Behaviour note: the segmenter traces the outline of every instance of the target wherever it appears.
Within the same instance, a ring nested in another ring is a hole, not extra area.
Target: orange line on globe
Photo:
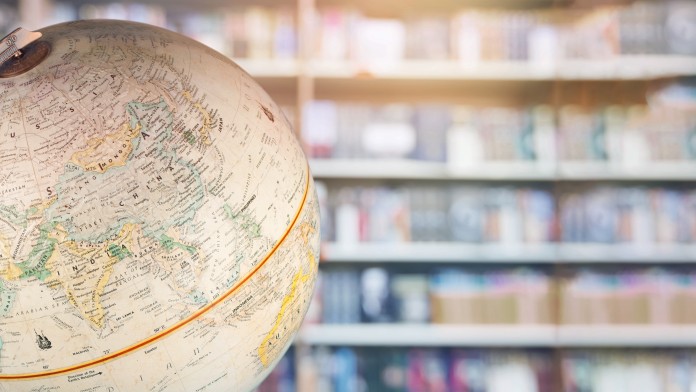
[[[53,376],[75,371],[113,360],[119,357],[130,353],[138,349],[153,343],[174,332],[198,318],[209,311],[223,301],[229,297],[245,283],[270,259],[287,237],[296,223],[302,211],[309,191],[310,175],[309,164],[307,163],[305,190],[299,207],[295,215],[293,220],[287,228],[284,234],[267,255],[253,268],[251,272],[223,295],[212,302],[173,326],[158,333],[147,339],[108,355],[92,360],[68,367],[51,370],[44,372],[8,375],[0,374],[0,380],[15,380],[28,379]]]

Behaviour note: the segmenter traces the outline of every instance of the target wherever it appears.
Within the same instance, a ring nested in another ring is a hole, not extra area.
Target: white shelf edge
[[[556,65],[556,78],[562,80],[643,80],[670,77],[696,75],[696,57],[692,56],[670,55],[621,55],[612,59],[602,60],[583,59],[561,60]]]
[[[316,178],[353,178],[386,179],[390,178],[399,179],[443,179],[447,178],[447,174],[445,164],[438,162],[432,162],[401,159],[382,159],[378,160],[360,159],[309,159],[312,175]]]
[[[558,325],[455,325],[433,324],[312,324],[301,327],[295,344],[349,346],[411,346],[482,347],[547,347],[551,348],[612,347],[696,347],[696,326],[660,325],[584,325],[580,326]]]
[[[616,263],[696,263],[696,245],[690,244],[599,244],[574,243],[563,243],[557,245],[559,262],[566,263],[601,262]]]
[[[404,60],[386,63],[362,64],[351,61],[329,61],[315,58],[308,66],[308,76],[319,80],[323,79],[410,80],[501,80],[540,81],[563,80],[645,80],[669,77],[696,75],[696,56],[660,55],[624,55],[613,58],[600,60],[590,59],[576,59],[560,60],[551,63],[539,64],[529,61],[488,61],[472,64],[466,64],[455,61],[433,60]]]
[[[644,165],[630,166],[621,166],[614,163],[572,162],[550,163],[528,162],[492,162],[470,167],[455,167],[442,162],[421,161],[408,159],[310,159],[310,166],[314,177],[318,179],[405,179],[510,181],[586,181],[603,180],[626,181],[696,181],[696,162],[651,162]]]
[[[462,263],[497,262],[502,263],[511,262],[552,263],[556,261],[557,255],[555,247],[547,244],[533,245],[511,245],[501,246],[501,244],[469,244],[449,242],[424,242],[420,243],[399,243],[395,244],[377,243],[322,243],[322,260],[330,263],[351,262],[429,262]]]
[[[569,326],[558,326],[557,339],[557,346],[562,347],[696,347],[696,326],[658,325],[599,325]]]
[[[310,159],[310,165],[313,175],[317,178],[329,178],[340,179],[344,178],[377,179],[422,179],[445,180],[506,180],[529,181],[550,181],[556,179],[554,166],[550,164],[531,162],[493,162],[470,167],[453,167],[443,162],[422,161],[409,159]]]
[[[504,326],[498,325],[472,326],[450,325],[415,324],[324,324],[322,325],[306,325],[302,327],[298,336],[298,343],[303,343],[311,345],[349,345],[372,346],[467,346],[490,347],[508,347],[512,346],[525,347],[531,346],[544,347],[553,346],[555,341],[554,326]]]
[[[328,263],[394,262],[401,263],[424,263],[428,262],[443,263],[518,263],[539,264],[608,263],[650,264],[673,263],[696,263],[696,244],[674,245],[593,244],[581,243],[509,244],[490,243],[484,244],[471,244],[451,242],[379,243],[364,242],[360,243],[347,243],[327,242],[322,244],[322,261]]]
[[[363,66],[349,61],[334,61],[312,60],[301,66],[301,62],[296,59],[268,59],[232,58],[233,61],[254,77],[263,78],[292,78],[304,75],[320,80],[326,79],[411,80],[431,81],[438,80],[492,80],[509,81],[514,80],[529,81],[574,80],[645,80],[658,78],[696,75],[696,56],[656,55],[622,56],[614,59],[602,60],[562,60],[554,64],[538,65],[525,61],[493,61],[470,65],[459,63],[455,61],[407,60],[378,67]]]
[[[572,162],[560,162],[557,167],[557,178],[560,180],[603,180],[624,181],[628,180],[639,181],[696,181],[696,162],[649,162],[644,164],[628,165],[623,165],[614,162],[602,163]]]

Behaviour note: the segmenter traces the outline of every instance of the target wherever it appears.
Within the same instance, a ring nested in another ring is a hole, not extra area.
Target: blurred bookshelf
[[[20,24],[30,29],[77,18],[129,19],[162,26],[195,38],[230,57],[256,79],[281,106],[305,148],[321,201],[322,241],[320,275],[314,302],[292,348],[258,391],[399,391],[574,392],[693,391],[696,340],[696,245],[696,39],[696,3],[691,1],[513,0],[383,0],[261,0],[143,1],[20,0],[0,3],[0,26],[8,32]]]

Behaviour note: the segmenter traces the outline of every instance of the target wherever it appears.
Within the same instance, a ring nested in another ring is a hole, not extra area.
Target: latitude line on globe
[[[229,297],[240,288],[274,255],[277,250],[284,242],[296,224],[304,208],[308,193],[311,180],[310,175],[309,162],[306,166],[305,177],[306,182],[304,193],[299,207],[292,221],[287,227],[285,232],[276,244],[256,266],[251,271],[251,272],[225,293],[204,307],[198,310],[183,320],[164,330],[140,342],[105,356],[74,365],[66,367],[43,372],[20,374],[0,374],[0,380],[17,380],[38,378],[54,376],[87,368],[113,360],[117,358],[131,353],[145,346],[149,345],[174,332],[205,314],[214,308]]]

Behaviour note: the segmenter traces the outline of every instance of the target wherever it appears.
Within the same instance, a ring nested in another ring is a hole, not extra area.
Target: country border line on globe
[[[306,180],[305,188],[301,203],[292,221],[288,226],[284,234],[276,244],[262,260],[253,268],[249,274],[242,279],[225,293],[204,307],[193,313],[183,320],[164,330],[140,342],[105,356],[78,364],[62,368],[41,372],[21,374],[0,374],[0,380],[15,380],[39,378],[59,375],[87,368],[113,360],[117,358],[131,353],[136,350],[153,343],[170,334],[178,330],[211,310],[219,304],[228,298],[248,281],[275,253],[289,235],[303,211],[309,190],[309,186],[311,181],[310,174],[309,163],[307,163],[305,176]]]

